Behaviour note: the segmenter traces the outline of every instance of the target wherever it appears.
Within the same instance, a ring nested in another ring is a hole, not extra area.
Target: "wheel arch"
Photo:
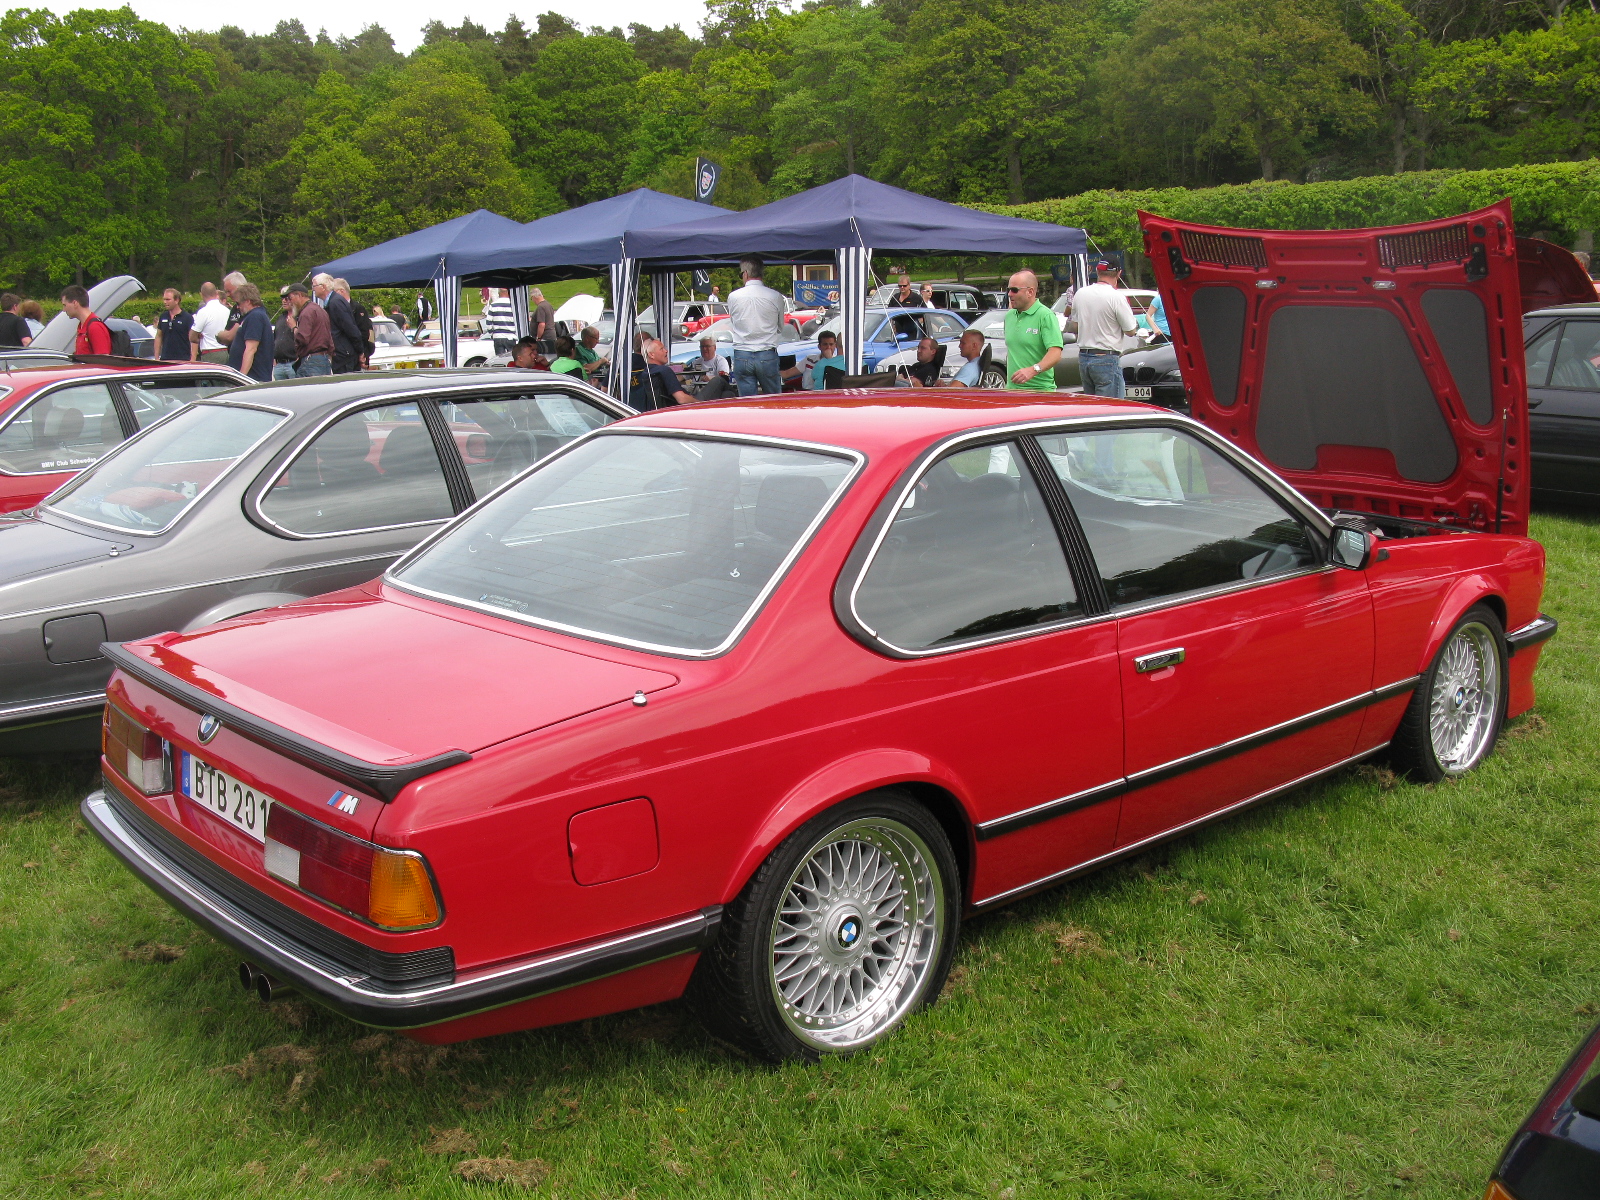
[[[923,754],[906,750],[884,749],[867,751],[827,765],[796,784],[772,806],[724,883],[722,901],[727,902],[737,895],[773,851],[794,831],[822,812],[863,793],[886,788],[901,790],[928,809],[948,834],[961,874],[961,885],[964,896],[970,889],[975,858],[975,825],[964,790],[952,771]]]
[[[1448,634],[1467,611],[1479,603],[1491,609],[1501,624],[1503,632],[1507,631],[1508,606],[1496,581],[1486,575],[1474,572],[1460,577],[1450,587],[1439,605],[1424,645],[1420,661],[1416,667],[1416,674],[1422,674],[1428,670]]]
[[[185,623],[181,632],[189,633],[209,625],[264,609],[301,601],[307,598],[299,594],[280,592],[267,592],[233,597],[212,606]]]

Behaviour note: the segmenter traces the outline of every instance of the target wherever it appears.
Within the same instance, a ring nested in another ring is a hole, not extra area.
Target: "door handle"
[[[1185,661],[1185,649],[1178,647],[1135,657],[1134,662],[1136,673],[1151,673],[1175,666]]]

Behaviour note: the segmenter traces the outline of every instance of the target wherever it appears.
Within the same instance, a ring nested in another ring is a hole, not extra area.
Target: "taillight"
[[[105,710],[103,725],[102,748],[107,761],[129,781],[148,796],[170,792],[172,788],[170,749],[164,739],[138,723],[108,701]]]
[[[424,859],[415,852],[390,850],[342,833],[313,820],[278,802],[270,809],[265,834],[265,870],[274,877],[383,928],[401,930],[432,926],[440,920],[440,904]]]
[[[1485,1193],[1484,1200],[1516,1200],[1509,1191],[1497,1180],[1491,1180]]]

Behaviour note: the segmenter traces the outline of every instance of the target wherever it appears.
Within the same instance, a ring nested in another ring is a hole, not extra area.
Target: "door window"
[[[582,434],[612,422],[614,418],[598,406],[582,398],[553,390],[528,395],[442,404],[442,409],[477,495],[481,497]]]
[[[956,319],[948,315],[936,312],[930,312],[923,315],[923,322],[927,335],[939,339],[953,337],[958,337],[965,327]]]
[[[328,534],[449,519],[453,511],[441,464],[416,403],[368,409],[346,416],[327,428],[296,457],[259,502],[262,515],[288,531],[301,534]]]
[[[142,429],[155,422],[182,405],[242,385],[236,380],[215,377],[175,376],[176,377],[136,380],[123,379],[119,380],[133,411],[138,427]]]
[[[1600,346],[1600,321],[1569,320],[1564,324],[1550,374],[1548,387],[1588,390],[1600,390]]]
[[[1111,604],[1116,608],[1233,583],[1306,569],[1319,563],[1316,545],[1307,529],[1253,479],[1206,444],[1172,429],[1143,429],[1043,436],[1038,440],[1071,499],[1094,555]]]
[[[1560,323],[1556,322],[1542,332],[1526,347],[1526,378],[1529,387],[1545,387],[1551,363],[1560,332]]]
[[[16,414],[0,433],[0,470],[13,474],[39,473],[78,470],[91,464],[124,439],[107,384],[96,383],[58,389],[37,397]]]
[[[853,599],[857,618],[885,642],[900,649],[917,650],[1048,624],[1082,613],[1058,537],[1031,474],[1020,463],[1011,443],[957,452],[939,461],[920,478],[893,520]]]
[[[895,341],[896,330],[894,321],[885,320],[875,333],[870,340],[874,342],[891,343]]]

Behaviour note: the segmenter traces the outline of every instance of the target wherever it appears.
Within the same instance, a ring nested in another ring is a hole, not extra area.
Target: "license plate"
[[[1149,386],[1128,386],[1125,390],[1127,399],[1147,400],[1153,398],[1153,388]]]
[[[186,752],[181,752],[181,793],[214,815],[220,817],[259,842],[263,842],[268,810],[272,801],[269,797]]]

